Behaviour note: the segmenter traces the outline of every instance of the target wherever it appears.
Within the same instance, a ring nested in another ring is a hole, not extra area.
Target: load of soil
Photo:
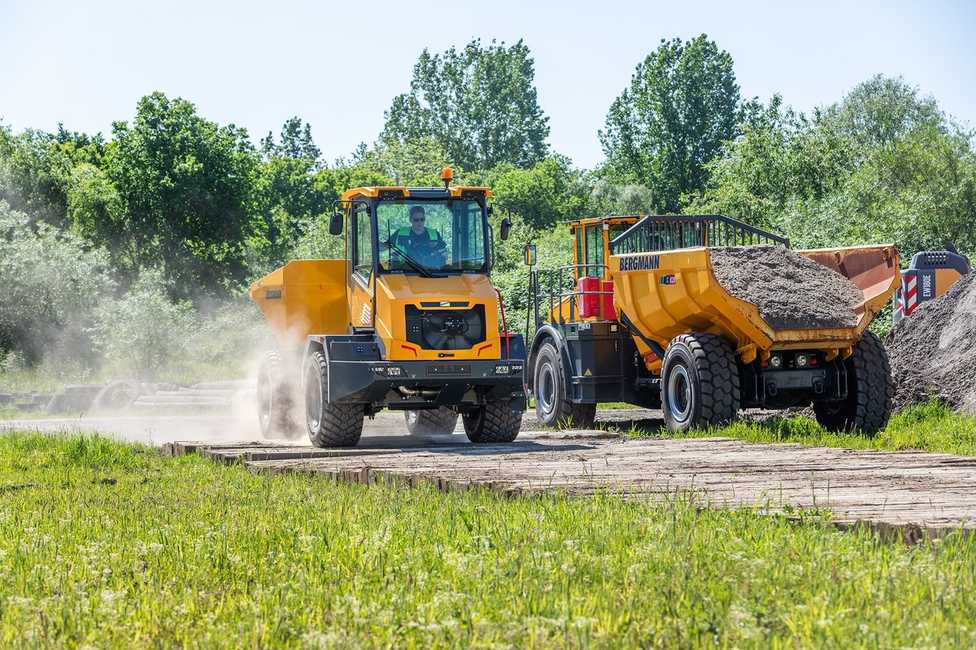
[[[960,411],[976,413],[976,273],[963,276],[944,296],[922,303],[912,315],[901,320],[889,334],[885,341],[896,386],[895,409],[900,410],[910,405],[933,399],[937,399]]]
[[[715,276],[722,286],[733,296],[756,305],[761,315],[774,330],[851,327],[857,324],[856,308],[863,300],[862,292],[844,276],[833,270],[782,246],[713,247],[710,251]]]

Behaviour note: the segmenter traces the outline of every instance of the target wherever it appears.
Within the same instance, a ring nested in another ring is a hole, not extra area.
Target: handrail
[[[533,269],[530,278],[530,313],[534,318],[536,330],[543,321],[563,324],[567,321],[563,320],[561,308],[559,312],[559,321],[553,320],[553,314],[565,298],[580,295],[612,295],[613,291],[578,291],[576,285],[576,271],[581,270],[584,274],[591,268],[598,269],[600,278],[604,277],[608,265],[593,263],[563,265],[554,269]],[[569,322],[576,322],[576,299],[569,301]],[[540,302],[548,299],[549,308],[544,319],[539,313]],[[603,317],[603,305],[601,299],[599,309]],[[571,286],[572,290],[565,290]]]
[[[655,252],[702,246],[739,246],[761,244],[781,245],[790,248],[790,239],[723,215],[665,215],[646,217],[618,236],[610,242],[611,254]]]

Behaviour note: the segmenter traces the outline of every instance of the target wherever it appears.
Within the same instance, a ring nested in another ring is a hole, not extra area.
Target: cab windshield
[[[485,243],[482,207],[476,200],[462,200],[429,201],[381,201],[376,204],[376,218],[379,247],[379,266],[382,272],[418,273],[422,270],[426,272],[485,272]]]

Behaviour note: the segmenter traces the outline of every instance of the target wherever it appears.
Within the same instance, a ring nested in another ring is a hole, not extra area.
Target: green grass
[[[833,433],[826,430],[813,419],[805,417],[774,418],[761,422],[741,420],[725,428],[692,431],[684,434],[677,434],[661,429],[629,429],[626,434],[635,437],[659,436],[674,437],[728,437],[756,443],[788,443],[872,450],[917,450],[948,453],[972,456],[976,455],[976,417],[959,414],[936,401],[911,407],[893,416],[885,430],[872,437],[857,433]]]
[[[94,437],[51,438],[27,433],[0,437],[0,647],[485,647],[896,647],[971,647],[976,639],[976,540],[959,534],[916,546],[885,542],[867,531],[839,532],[816,515],[797,522],[747,511],[701,511],[686,497],[658,506],[610,497],[499,499],[484,493],[443,494],[430,489],[396,490],[385,485],[351,486],[305,476],[255,476],[239,466],[220,466],[196,457],[166,459],[145,448]]]

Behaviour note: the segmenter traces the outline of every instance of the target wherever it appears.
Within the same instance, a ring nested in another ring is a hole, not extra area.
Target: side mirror
[[[505,241],[509,238],[510,230],[512,225],[510,219],[506,217],[501,220],[500,226],[500,232],[499,232],[501,240]]]
[[[331,215],[329,226],[329,231],[331,235],[341,235],[343,228],[343,215],[338,212]]]
[[[527,243],[523,249],[524,263],[528,266],[535,266],[537,258],[537,254],[536,245],[532,243]]]

